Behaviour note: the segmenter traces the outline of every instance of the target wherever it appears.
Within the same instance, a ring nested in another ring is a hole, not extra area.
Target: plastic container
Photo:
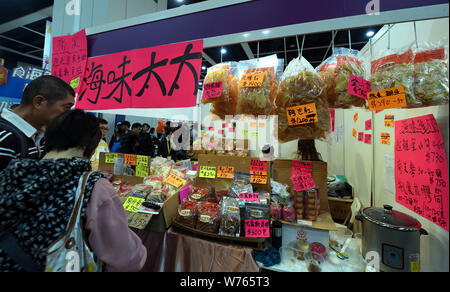
[[[320,264],[324,263],[327,257],[327,250],[325,246],[320,243],[316,242],[313,242],[311,245],[311,255],[313,259],[314,259],[316,263]]]
[[[305,241],[301,240],[299,241],[293,241],[288,244],[288,250],[291,252],[293,257],[300,261],[309,261],[310,259],[310,245]]]

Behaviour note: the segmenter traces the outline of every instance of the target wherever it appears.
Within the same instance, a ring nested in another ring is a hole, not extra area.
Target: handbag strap
[[[81,213],[81,207],[85,192],[85,187],[88,179],[92,172],[85,172],[80,178],[80,183],[76,193],[74,208],[65,234],[67,235],[70,234],[74,227],[76,222],[79,217]]]

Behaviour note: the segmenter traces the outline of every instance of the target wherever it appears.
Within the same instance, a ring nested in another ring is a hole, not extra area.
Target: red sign
[[[335,130],[335,109],[330,109],[331,123],[331,131],[334,132]]]
[[[439,127],[433,115],[429,115],[397,121],[395,123],[395,166],[396,202],[400,204],[444,229],[449,232],[449,194],[447,161],[444,143]]]
[[[364,143],[367,144],[371,144],[371,134],[365,134],[364,137]]]
[[[216,82],[205,84],[203,90],[203,94],[202,99],[216,98],[222,95],[222,81],[218,82]]]
[[[247,202],[259,202],[259,193],[239,193],[239,198]]]
[[[127,51],[88,59],[85,73],[76,105],[76,108],[88,110],[97,110],[131,108],[170,108],[191,107],[196,105],[202,59],[203,40],[195,41]]]
[[[75,34],[66,36],[55,37],[53,38],[52,53],[52,75],[56,76],[62,79],[72,86],[77,94],[79,91],[86,65],[87,59],[87,42],[85,30],[84,29]]]
[[[297,174],[310,173],[312,172],[312,162],[305,161],[301,161],[293,160],[292,163],[292,167],[291,176],[296,176]]]
[[[372,120],[370,119],[368,120],[366,120],[365,123],[365,130],[371,130],[372,128]]]
[[[262,161],[258,159],[251,159],[250,162],[250,173],[255,172],[266,172],[267,174],[267,161]]]
[[[294,187],[297,192],[313,188],[316,186],[311,173],[298,173],[295,175],[290,176],[294,186]]]
[[[359,132],[358,135],[358,141],[364,141],[364,132]]]
[[[371,88],[371,82],[353,75],[350,75],[349,81],[348,88],[347,92],[350,94],[367,100],[367,93],[370,92]]]
[[[270,221],[266,219],[264,220],[245,220],[245,237],[258,237],[263,238],[270,237],[269,222]]]

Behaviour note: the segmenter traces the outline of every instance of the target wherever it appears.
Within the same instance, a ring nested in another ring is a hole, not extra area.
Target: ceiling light
[[[184,0],[177,0],[178,3],[180,3],[184,2]]]
[[[376,33],[373,31],[368,31],[366,34],[367,37],[371,37]]]
[[[264,30],[263,33],[264,34],[266,35],[269,34],[270,31],[268,30]]]
[[[226,54],[227,52],[228,51],[224,48],[221,49],[221,54]]]
[[[243,34],[243,37],[248,37],[249,35],[250,34],[247,33]]]
[[[206,70],[206,66],[202,66],[202,70]]]

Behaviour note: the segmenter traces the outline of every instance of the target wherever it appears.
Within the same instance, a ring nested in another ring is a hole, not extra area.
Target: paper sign
[[[385,127],[394,127],[394,115],[385,115],[384,122]]]
[[[270,237],[269,222],[270,221],[266,219],[264,220],[250,220],[246,219],[245,222],[245,237],[254,237],[265,238]]]
[[[439,127],[433,115],[428,115],[397,121],[395,123],[395,162],[396,202],[404,206],[419,215],[429,220],[449,232],[449,194],[447,161],[444,143]]]
[[[406,102],[405,91],[403,86],[382,90],[377,91],[368,93],[368,97],[369,109],[371,111],[381,110],[393,108],[402,108],[407,106]]]
[[[114,164],[113,173],[117,175],[123,175],[124,165],[124,159],[122,158],[115,158],[114,160]]]
[[[124,163],[128,165],[136,165],[136,155],[132,155],[126,154],[124,156]]]
[[[114,159],[117,158],[118,158],[118,154],[114,153],[105,153],[105,163],[109,164],[110,163],[114,163]]]
[[[76,94],[80,92],[80,80],[82,80],[88,58],[87,49],[87,40],[85,31],[84,29],[72,35],[53,37],[52,56],[52,75],[59,77],[69,84],[74,88]]]
[[[148,157],[146,156],[137,155],[136,158],[136,176],[139,177],[144,177],[148,176],[148,168],[149,166],[148,161]]]
[[[215,178],[216,176],[216,167],[202,166],[200,166],[199,175],[200,178]]]
[[[239,85],[242,88],[257,88],[262,86],[264,79],[264,77],[265,73],[246,73],[248,74],[244,74],[241,79]]]
[[[365,134],[364,137],[364,143],[367,144],[371,144],[371,134]]]
[[[359,97],[363,99],[367,99],[367,93],[370,92],[371,88],[371,82],[353,75],[350,75],[347,93]]]
[[[251,183],[258,184],[267,184],[267,175],[255,175],[251,174]]]
[[[352,135],[355,139],[357,137],[357,133],[356,129],[353,128],[352,133]]]
[[[335,130],[335,109],[330,109],[331,123],[331,131],[334,132]]]
[[[381,144],[388,145],[390,145],[390,134],[388,133],[382,132],[381,134],[380,132],[381,140]]]
[[[258,159],[251,159],[250,162],[250,171],[256,171],[267,172],[267,161],[262,161]]]
[[[216,98],[222,95],[222,81],[218,82],[208,83],[204,85],[202,99],[205,99]]]
[[[253,122],[249,124],[249,127],[256,128],[257,127],[257,123],[255,122]]]
[[[299,174],[291,176],[291,179],[293,183],[294,187],[297,192],[313,188],[316,186],[311,173],[301,173],[303,174]]]
[[[371,130],[372,128],[372,119],[368,119],[370,120],[366,120],[365,123],[365,130]]]
[[[95,57],[88,59],[84,76],[80,86],[80,93],[77,99],[76,108],[87,110],[98,110],[132,108],[170,108],[191,107],[195,106],[199,89],[199,82],[202,62],[203,40],[194,41],[133,50]]]
[[[293,160],[292,163],[292,167],[291,176],[296,176],[297,174],[310,173],[312,172],[312,162],[304,161]]]
[[[364,133],[363,132],[359,132],[358,135],[358,141],[364,141]]]
[[[147,226],[149,222],[152,217],[152,214],[136,213],[126,211],[128,223],[128,226],[134,228],[142,230],[143,229]]]
[[[261,128],[265,128],[266,127],[266,123],[258,123],[258,127]]]
[[[180,202],[183,203],[188,195],[189,195],[190,189],[192,185],[187,185],[189,186],[186,186],[180,190]]]
[[[259,202],[259,193],[239,193],[239,197],[240,199],[245,201],[246,202]]]
[[[217,169],[217,178],[233,179],[234,177],[234,167],[230,166],[218,166]]]
[[[355,113],[354,118],[354,123],[356,123],[359,117],[358,113]]]
[[[184,179],[172,173],[165,179],[165,182],[175,187],[175,188],[179,188],[185,181]]]
[[[131,212],[136,213],[141,205],[145,200],[144,198],[131,197],[131,196],[127,198],[127,199],[123,205],[125,210]]]
[[[318,121],[318,117],[316,108],[315,103],[309,103],[311,104],[299,105],[301,106],[290,107],[286,109],[287,114],[288,124],[291,126],[305,124],[315,123]]]

